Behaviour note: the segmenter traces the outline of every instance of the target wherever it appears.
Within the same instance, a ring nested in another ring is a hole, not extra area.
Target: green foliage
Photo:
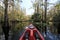
[[[53,17],[53,23],[56,22],[60,22],[60,4],[57,4],[55,7],[56,10],[57,8],[56,12],[57,11],[55,15]]]
[[[33,16],[32,14],[32,20],[35,22],[40,22],[41,20],[41,15],[37,13],[36,12]]]
[[[24,29],[22,28],[26,26],[28,22],[23,23],[25,22],[21,22],[19,21],[27,20],[28,17],[25,16],[23,12],[24,11],[18,10],[14,10],[13,12],[9,13],[9,19],[11,27],[11,30],[14,32],[16,32],[22,29]],[[15,21],[16,22],[11,22],[11,21]],[[14,16],[13,17],[13,15],[14,15]],[[18,21],[18,22],[17,23],[17,21]],[[11,26],[11,24],[12,24],[12,25]]]
[[[34,13],[36,14],[32,15],[31,20],[32,18],[33,24],[36,28],[40,28],[41,26],[41,15],[38,13]]]

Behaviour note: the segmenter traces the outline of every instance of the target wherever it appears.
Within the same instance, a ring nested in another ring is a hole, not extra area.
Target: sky
[[[26,9],[26,15],[32,15],[34,13],[34,9],[32,8],[33,6],[32,1],[34,2],[34,0],[26,0],[22,0],[21,7]],[[58,1],[56,0],[48,0],[49,3],[56,3]],[[53,5],[48,6],[51,7]],[[1,3],[1,5],[2,5],[2,4]]]
[[[22,8],[26,8],[26,15],[32,15],[34,13],[34,9],[30,7],[33,7],[33,5],[32,2],[31,2],[32,0],[22,0],[23,2],[21,3],[21,6]],[[56,3],[57,2],[57,0],[48,0],[48,2],[50,2],[50,3]],[[34,1],[34,0],[33,0]]]
[[[31,7],[34,5],[30,2],[33,0],[21,0],[24,2],[21,3],[21,7],[24,8],[26,8],[26,14],[28,15],[32,15],[34,11],[33,7],[32,9]]]

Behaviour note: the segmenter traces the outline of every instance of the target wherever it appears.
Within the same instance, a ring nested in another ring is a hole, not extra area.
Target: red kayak
[[[44,40],[44,38],[38,30],[31,24],[26,28],[26,29],[23,34],[19,39],[20,40]]]

